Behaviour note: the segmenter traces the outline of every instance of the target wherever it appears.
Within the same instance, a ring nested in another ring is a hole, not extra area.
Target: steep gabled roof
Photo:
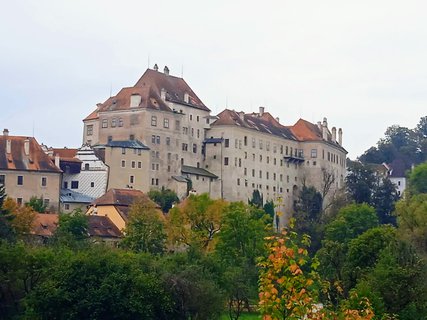
[[[161,97],[161,92],[163,88],[166,92],[166,101],[170,101],[206,111],[210,111],[197,96],[184,80],[184,79],[149,69],[148,68],[142,76],[133,87],[127,87],[123,88],[114,96],[107,99],[104,103],[98,104],[96,109],[83,120],[91,120],[99,118],[99,113],[104,112],[130,109],[131,96],[135,94],[140,95],[141,101],[138,108],[144,108],[164,111],[173,112]],[[184,98],[187,93],[190,101],[186,102]]]
[[[203,176],[215,179],[219,177],[205,169],[191,166],[183,165],[182,164],[181,172],[184,174],[192,174],[196,175]]]
[[[245,114],[242,112],[238,112],[228,109],[226,109],[217,115],[218,119],[212,123],[212,126],[227,125],[233,125],[265,133],[292,140],[296,140],[290,129],[282,125],[273,117],[267,112],[260,116],[257,113]]]
[[[131,206],[136,200],[141,199],[151,202],[156,206],[157,206],[146,194],[141,191],[132,189],[110,189],[105,194],[94,201],[93,204],[100,206],[110,205],[119,206]]]
[[[106,216],[90,215],[88,218],[88,232],[90,236],[102,237],[109,238],[121,238],[122,234],[115,224]]]
[[[32,226],[30,233],[34,235],[42,236],[43,237],[52,237],[55,232],[58,226],[59,221],[59,217],[58,214],[48,214],[36,213],[35,217],[33,221]]]
[[[60,173],[62,172],[51,160],[38,143],[35,138],[31,137],[18,136],[0,135],[0,169],[7,170],[37,171]],[[28,156],[25,152],[24,144],[27,139],[29,146],[29,151]],[[11,152],[7,154],[7,141],[10,140]]]
[[[388,176],[395,178],[401,178],[405,177],[406,167],[405,163],[402,159],[396,158],[398,159],[394,159],[390,164],[388,164],[390,175]]]

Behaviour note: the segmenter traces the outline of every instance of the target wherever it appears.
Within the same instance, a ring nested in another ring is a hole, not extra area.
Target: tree
[[[2,185],[0,185],[0,215],[2,212],[2,208],[4,201],[7,197],[6,190],[5,192],[5,187]]]
[[[392,183],[389,178],[383,178],[381,183],[378,184],[374,190],[372,198],[372,205],[375,209],[379,218],[379,222],[382,224],[396,224],[396,219],[393,212],[395,208],[395,203],[399,198],[395,184]]]
[[[265,213],[270,216],[272,220],[274,219],[275,215],[275,205],[273,201],[274,200],[268,200],[264,205],[264,207],[263,208]]]
[[[427,162],[424,163],[416,166],[411,172],[409,176],[409,192],[412,194],[427,193]]]
[[[238,319],[243,309],[248,308],[250,304],[250,300],[255,300],[257,296],[257,275],[256,258],[264,254],[264,238],[267,234],[266,224],[271,221],[271,217],[267,216],[265,213],[260,217],[259,209],[246,205],[241,202],[232,202],[224,211],[223,220],[221,231],[218,235],[218,241],[216,246],[215,255],[221,266],[221,278],[222,286],[225,290],[227,295],[229,314],[231,319]]]
[[[21,236],[29,234],[31,230],[36,214],[31,207],[23,206],[19,206],[11,197],[7,197],[3,204],[3,210],[9,218],[9,222],[11,227],[16,235]]]
[[[253,190],[252,197],[252,198],[248,200],[248,202],[249,204],[258,208],[262,208],[263,204],[263,197],[259,191],[259,190],[255,189],[257,190]]]
[[[226,201],[220,200],[213,200],[209,198],[208,194],[191,195],[183,202],[178,206],[171,209],[167,218],[167,234],[172,246],[179,246],[184,245],[192,249],[197,250],[210,251],[214,249],[215,245],[216,236],[221,229],[223,213],[227,205]]]
[[[158,254],[163,253],[165,245],[166,235],[164,232],[164,216],[156,209],[155,205],[147,201],[139,200],[131,206],[129,214],[129,220],[124,231],[124,237],[121,243],[122,246],[136,252],[142,252],[154,254]]]
[[[89,237],[88,230],[88,216],[82,213],[81,209],[75,209],[72,213],[68,214],[60,214],[59,219],[58,227],[54,234],[53,241],[58,244],[68,246],[72,248],[79,248],[86,245],[86,243]]]
[[[43,197],[39,198],[38,198],[34,196],[30,198],[29,202],[25,203],[26,206],[30,207],[36,212],[41,213],[45,213],[46,211],[47,206],[44,202],[44,201]]]
[[[425,256],[427,256],[427,241],[426,243],[427,235],[427,194],[419,194],[407,199],[403,199],[396,203],[396,210],[398,226],[398,232],[401,238],[402,239],[407,241],[413,245],[421,253]]]
[[[179,202],[179,200],[176,193],[169,189],[165,189],[163,186],[161,190],[150,190],[148,193],[148,197],[149,195],[150,199],[157,203],[161,208],[164,213],[166,213],[171,209],[173,204]]]
[[[366,203],[370,204],[373,190],[376,181],[373,170],[367,166],[359,162],[351,162],[348,167],[349,174],[346,177],[346,188],[348,193],[353,200],[357,203]]]

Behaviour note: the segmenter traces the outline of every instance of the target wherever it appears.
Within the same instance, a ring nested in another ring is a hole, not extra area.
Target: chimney
[[[338,133],[338,141],[339,145],[343,146],[342,145],[342,135],[343,131],[342,133],[342,128],[339,128]]]
[[[164,68],[164,73],[165,75],[169,75],[169,69],[166,65]]]
[[[264,113],[265,108],[260,106],[259,109],[259,115],[261,118]]]
[[[243,111],[239,111],[241,112],[238,112],[239,118],[243,121],[244,121],[244,117],[245,113]]]
[[[189,94],[188,93],[184,93],[184,101],[185,103],[189,103],[190,99],[189,98]]]
[[[334,142],[335,144],[336,140],[336,127],[333,127],[332,130],[332,142]]]
[[[279,117],[276,117],[275,119],[279,124],[280,122],[280,121]]]
[[[24,141],[24,149],[25,155],[29,156],[30,152],[30,142],[28,138],[27,137]]]
[[[10,135],[9,134],[9,131],[6,127],[3,131],[3,135],[6,136]]]
[[[141,102],[141,95],[137,94],[132,94],[130,98],[130,108],[135,108],[139,107],[139,106]]]
[[[11,140],[9,139],[7,139],[6,144],[6,153],[9,154],[11,153]]]
[[[60,158],[58,154],[56,154],[55,157],[55,166],[59,168],[60,166]]]
[[[318,120],[317,125],[320,131],[321,130],[322,132],[322,125],[320,121],[319,122]]]
[[[325,117],[322,125],[322,134],[323,140],[327,141],[328,139],[328,134],[327,121],[324,120],[326,119]]]
[[[161,90],[161,99],[164,101],[166,101],[166,91],[163,87]]]
[[[154,71],[158,71],[158,69],[159,69],[157,64],[155,64],[153,68]]]

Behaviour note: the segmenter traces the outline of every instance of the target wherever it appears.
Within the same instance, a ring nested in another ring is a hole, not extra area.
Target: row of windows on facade
[[[131,161],[131,168],[134,169],[136,168],[141,169],[142,167],[142,162],[140,161]],[[126,160],[121,160],[121,167],[124,168],[126,167]]]
[[[242,159],[240,158],[235,157],[234,160],[234,166],[238,167],[242,167]],[[224,165],[227,166],[230,164],[229,157],[224,157]],[[270,158],[268,155],[266,158],[266,163],[269,164],[270,164]],[[262,164],[263,159],[263,155],[259,155],[259,160]],[[277,159],[275,158],[273,158],[273,165],[277,165]],[[283,159],[280,159],[280,166],[282,167],[284,163]],[[254,162],[256,158],[255,154],[252,154],[252,159]],[[297,163],[294,163],[295,169],[299,168]],[[287,168],[291,167],[290,166],[289,162],[286,162],[286,163]],[[244,159],[247,159],[247,154],[245,151],[245,155]],[[315,163],[317,162],[313,161],[313,165],[317,164]],[[214,159],[216,159],[216,157],[214,154]]]
[[[270,178],[270,172],[267,171],[265,174],[265,177],[268,181]],[[256,170],[252,168],[251,173],[252,177],[255,177],[256,175]],[[277,174],[273,172],[272,177],[273,181],[276,181],[277,179]],[[258,177],[262,179],[263,177],[263,172],[264,171],[260,170],[259,171]],[[279,181],[282,182],[283,182],[283,174],[279,174]],[[244,176],[248,176],[248,172],[247,168],[244,168]],[[289,183],[290,181],[290,177],[288,174],[286,177],[286,182]],[[296,183],[298,179],[296,176],[294,179]]]
[[[263,189],[263,185],[261,184],[251,183],[251,187],[254,189],[258,189],[262,190]],[[279,191],[277,192],[283,193],[283,187],[280,187],[272,186],[272,191],[274,192]],[[237,178],[237,182],[236,180],[237,186],[241,186],[242,185],[241,180],[240,178]],[[244,186],[247,187],[249,186],[249,183],[247,179],[244,179]],[[270,186],[268,185],[265,186],[266,190],[270,190]],[[289,193],[289,189],[286,189],[286,192]]]
[[[17,185],[21,186],[24,185],[24,176],[18,175],[17,178]],[[6,176],[4,175],[0,175],[0,186],[2,185],[4,186],[6,182]],[[42,187],[46,187],[47,185],[47,177],[41,177],[41,185]]]
[[[79,187],[79,181],[75,180],[73,180],[72,182],[71,180],[70,187],[72,189],[78,189]],[[68,185],[69,185],[68,181],[64,181],[63,183],[63,187],[64,189],[68,189]],[[91,182],[90,185],[91,188],[94,188],[95,187],[95,183],[93,182]]]
[[[24,205],[23,204],[23,198],[21,197],[17,197],[16,199],[16,203],[20,206]],[[50,199],[46,198],[43,198],[43,203],[45,207],[48,207],[50,203]]]
[[[139,155],[139,157],[142,153],[142,149],[133,149],[133,153]],[[125,154],[126,154],[126,149],[128,148],[122,148],[122,152],[120,153]]]

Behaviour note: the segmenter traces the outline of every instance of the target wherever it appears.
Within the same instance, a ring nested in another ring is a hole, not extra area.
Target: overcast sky
[[[107,1],[103,0],[43,1],[16,1],[3,2],[0,14],[0,129],[8,128],[12,135],[34,135],[40,143],[56,147],[79,147],[82,140],[82,119],[94,110],[96,103],[104,101],[123,87],[133,85],[149,65],[157,63],[161,69],[167,64],[172,74],[183,77],[215,115],[226,107],[251,112],[263,106],[285,125],[292,125],[300,118],[315,122],[327,116],[330,126],[343,127],[343,144],[353,159],[379,140],[388,126],[395,124],[414,128],[422,116],[427,115],[427,1],[364,0],[224,1]]]

